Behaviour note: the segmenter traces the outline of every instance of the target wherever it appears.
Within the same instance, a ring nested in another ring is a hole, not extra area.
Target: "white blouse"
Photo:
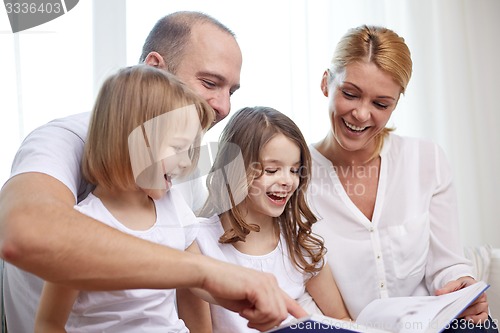
[[[329,263],[348,310],[354,319],[369,302],[378,298],[419,295],[431,295],[446,283],[462,276],[472,276],[472,265],[464,257],[459,235],[457,202],[450,169],[443,151],[436,145],[427,141],[390,134],[386,139],[382,150],[378,189],[372,222],[351,201],[337,175],[337,171],[329,160],[319,153],[314,147],[310,147],[313,159],[312,180],[308,190],[308,201],[319,220],[313,227],[313,231],[324,238]],[[350,188],[355,191],[363,188]]]

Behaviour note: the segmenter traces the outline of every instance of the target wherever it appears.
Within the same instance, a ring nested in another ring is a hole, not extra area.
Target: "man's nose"
[[[213,108],[216,113],[216,118],[215,122],[218,122],[227,117],[230,112],[231,105],[230,100],[230,93],[227,91],[217,91],[208,101],[209,105]]]

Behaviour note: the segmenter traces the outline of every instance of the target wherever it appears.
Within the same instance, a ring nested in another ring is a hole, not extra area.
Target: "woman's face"
[[[353,63],[347,66],[344,72],[334,73],[327,71],[323,74],[322,87],[324,95],[329,98],[329,110],[333,135],[340,146],[347,151],[370,150],[375,150],[374,139],[385,127],[397,104],[402,89],[392,78],[389,74],[378,68],[374,63],[362,63]],[[333,74],[333,81],[327,77]]]

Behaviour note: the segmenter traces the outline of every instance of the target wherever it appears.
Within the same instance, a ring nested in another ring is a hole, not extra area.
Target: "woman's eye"
[[[273,174],[277,172],[277,169],[265,169],[265,172],[268,174]]]
[[[342,93],[346,98],[353,99],[357,97],[356,95],[344,90],[342,90]]]
[[[390,106],[382,103],[380,103],[374,102],[374,105],[379,108],[382,109],[386,109]]]

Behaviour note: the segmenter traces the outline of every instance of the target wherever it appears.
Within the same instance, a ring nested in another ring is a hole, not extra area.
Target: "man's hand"
[[[473,322],[476,324],[482,323],[488,319],[488,305],[487,298],[485,293],[484,293],[479,297],[467,308],[457,317],[464,318]],[[476,283],[476,280],[471,277],[462,277],[456,280],[448,282],[447,284],[440,289],[436,290],[436,295],[440,295],[449,293],[463,288]]]
[[[242,267],[226,263],[212,262],[211,274],[208,275],[202,287],[214,297],[218,304],[230,310],[238,313],[249,321],[248,326],[257,330],[264,331],[279,325],[290,314],[298,319],[308,314],[300,307],[296,301],[292,299],[281,290],[274,275],[260,272]]]

